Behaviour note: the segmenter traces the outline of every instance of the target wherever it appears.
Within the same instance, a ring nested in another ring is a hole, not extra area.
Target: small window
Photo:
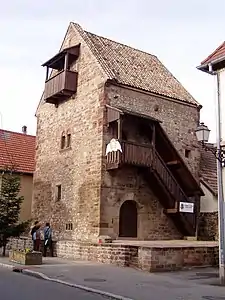
[[[67,223],[66,226],[66,230],[70,231],[73,230],[73,224],[71,223]]]
[[[64,149],[66,144],[66,138],[64,134],[61,136],[61,149]]]
[[[186,149],[185,150],[185,157],[188,158],[190,157],[191,151],[192,150]]]
[[[61,185],[57,185],[56,189],[57,187],[56,194],[57,192],[56,196],[56,200],[59,201],[61,200],[62,192],[62,190]]]
[[[67,147],[68,149],[71,145],[71,135],[69,132],[67,135]]]

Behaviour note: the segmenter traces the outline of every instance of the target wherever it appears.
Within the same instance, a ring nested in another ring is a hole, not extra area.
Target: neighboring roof
[[[6,167],[12,167],[16,169],[16,171],[24,173],[28,173],[33,174],[35,167],[35,136],[28,135],[26,134],[9,131],[0,129],[0,169],[4,169]]]
[[[225,60],[225,42],[223,42],[218,48],[209,55],[206,59],[201,62],[201,65],[204,65],[212,62],[221,58],[224,58]]]
[[[94,34],[83,30],[78,24],[72,23],[81,35],[92,51],[98,60],[99,63],[109,78],[114,80],[118,83],[139,89],[161,95],[199,106],[199,104],[182,85],[167,69],[159,60],[156,56],[147,53],[128,46]]]
[[[200,149],[201,153],[200,170],[200,174],[201,178],[211,190],[215,196],[216,194],[217,196],[217,165],[216,158],[212,152],[208,150],[205,150],[202,146]],[[207,147],[216,149],[215,148],[215,146],[213,144],[207,143]]]

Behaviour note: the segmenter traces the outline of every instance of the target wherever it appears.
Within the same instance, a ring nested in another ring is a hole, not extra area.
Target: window
[[[185,157],[188,158],[190,157],[191,151],[192,150],[186,149],[185,150]]]
[[[61,135],[61,143],[60,148],[61,150],[70,148],[71,146],[71,134],[69,130],[67,132],[63,131]]]
[[[66,226],[66,230],[70,231],[73,230],[73,224],[71,223],[67,223]]]
[[[64,133],[63,133],[61,137],[61,149],[64,149],[66,144],[66,137]]]
[[[56,200],[59,201],[61,200],[62,192],[62,190],[61,185],[57,185],[56,188],[57,189],[56,192]]]
[[[67,135],[67,147],[68,149],[71,145],[71,135],[69,132]]]

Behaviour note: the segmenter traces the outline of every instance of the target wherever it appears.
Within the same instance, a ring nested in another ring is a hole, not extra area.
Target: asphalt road
[[[108,299],[102,296],[90,293],[81,290],[55,283],[52,283],[44,280],[38,279],[21,274],[12,272],[11,270],[0,268],[0,299],[15,300],[38,300],[42,299],[55,300],[63,300],[61,299],[72,300],[105,300]]]

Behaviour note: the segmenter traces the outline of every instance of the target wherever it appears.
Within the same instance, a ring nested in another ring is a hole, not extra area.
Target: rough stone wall
[[[136,167],[124,167],[120,169],[105,173],[104,182],[104,186],[102,187],[101,216],[101,227],[100,234],[104,235],[109,235],[114,238],[117,238],[119,234],[119,216],[120,208],[124,201],[128,200],[132,200],[136,201],[138,214],[137,229],[137,238],[145,240],[175,239],[179,239],[182,237],[174,225],[171,219],[163,213],[163,208],[158,200],[151,191],[148,184],[144,179],[142,174]]]
[[[173,239],[182,238],[169,217],[165,215],[159,201],[153,194],[150,189],[150,183],[144,182],[142,173],[138,173],[137,168],[123,168],[121,170],[108,172],[103,169],[103,174],[101,204],[101,226],[100,233],[109,235],[115,238],[119,235],[119,213],[120,207],[125,200],[135,200],[138,204],[138,239],[146,239],[150,240],[159,239]],[[199,117],[199,113],[196,107],[186,106],[185,105],[154,96],[152,96],[131,90],[115,86],[107,85],[105,89],[108,104],[148,115],[156,118],[162,121],[162,124],[169,137],[196,177],[198,180],[200,154],[198,150],[198,145],[194,131],[198,123]],[[123,128],[126,133],[128,140],[134,142],[148,144],[150,140],[137,130],[137,123],[125,119],[125,123],[123,123]],[[110,129],[105,125],[104,132],[104,144],[106,145],[112,137]],[[185,158],[184,152],[186,148],[191,150],[191,155],[189,159]],[[158,107],[157,113],[155,110],[156,104]]]
[[[114,244],[78,244],[72,241],[59,241],[57,244],[57,256],[77,260],[97,261],[103,263],[114,264],[120,266],[133,267],[150,272],[165,271],[178,270],[186,267],[199,266],[214,266],[218,264],[218,246],[186,247],[172,247],[168,248],[156,247],[147,247],[133,246]]]
[[[104,84],[105,79],[96,60],[78,33],[70,26],[63,45],[63,48],[81,43],[80,55],[77,61],[71,69],[78,71],[78,84],[76,96],[60,104],[57,109],[53,104],[45,103],[42,101],[37,111],[36,166],[34,177],[33,208],[33,216],[37,219],[43,222],[50,221],[53,228],[56,238],[90,240],[99,234],[100,193],[101,177],[102,150],[103,112],[104,90]],[[64,150],[60,150],[61,135],[63,131],[67,132],[69,130],[71,134],[71,147]],[[62,192],[62,200],[56,201],[56,186],[61,184]],[[66,224],[72,223],[73,230],[66,230]]]
[[[201,266],[214,266],[218,265],[219,256],[218,258],[218,246],[207,244],[199,246],[175,247],[177,246],[165,247],[147,247],[118,244],[103,244],[89,243],[74,241],[65,241],[61,240],[56,242],[54,245],[55,254],[59,257],[75,260],[102,262],[103,263],[112,264],[123,267],[132,267],[151,272],[178,270],[186,267]],[[31,239],[23,238],[18,239],[12,239],[10,244],[8,245],[8,249],[23,249],[31,247],[32,243]]]
[[[218,240],[218,233],[219,235],[218,226],[218,212],[203,212],[205,213],[200,213],[199,222],[199,226],[198,235],[200,240]]]
[[[126,109],[145,114],[160,120],[165,131],[182,157],[189,167],[196,179],[199,180],[200,154],[199,148],[195,132],[195,130],[199,122],[199,111],[196,107],[182,104],[181,102],[172,101],[159,96],[150,95],[146,93],[140,92],[127,88],[109,85],[106,89],[108,103],[113,106],[122,107]],[[185,157],[185,149],[191,150],[189,159]]]

